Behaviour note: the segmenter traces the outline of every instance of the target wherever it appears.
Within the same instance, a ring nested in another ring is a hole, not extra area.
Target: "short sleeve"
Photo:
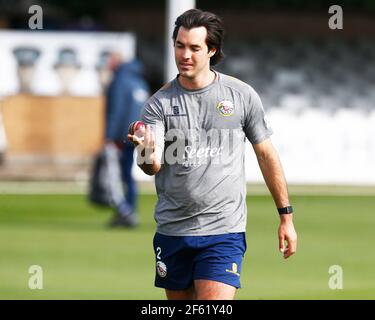
[[[147,101],[142,110],[141,120],[145,123],[150,125],[155,135],[156,145],[162,150],[164,150],[164,146],[165,128],[164,118],[162,108],[160,105],[158,105],[154,99],[149,99],[151,100]]]
[[[260,143],[268,138],[272,135],[273,131],[268,122],[265,113],[261,100],[259,96],[253,88],[249,87],[249,95],[247,99],[245,99],[245,112],[244,131],[248,139],[252,144],[256,144]]]

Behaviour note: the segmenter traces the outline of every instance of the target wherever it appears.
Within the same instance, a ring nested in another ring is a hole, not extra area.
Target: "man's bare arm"
[[[266,184],[273,198],[277,208],[285,207],[290,205],[286,180],[284,174],[277,152],[273,146],[271,140],[268,139],[258,144],[254,144],[253,147],[257,157],[258,162]],[[297,244],[297,235],[294,228],[293,221],[293,214],[280,214],[280,224],[278,232],[279,240],[279,250],[284,253],[284,258],[287,258],[296,252]],[[285,240],[288,244],[287,248],[285,248]]]
[[[287,185],[282,167],[277,153],[269,138],[261,143],[252,145],[256,154],[259,165],[265,181],[268,188],[271,193],[275,203],[278,208],[285,207],[290,205],[288,192]]]

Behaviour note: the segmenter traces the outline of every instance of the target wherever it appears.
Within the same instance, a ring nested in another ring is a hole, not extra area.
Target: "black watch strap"
[[[281,214],[289,214],[293,213],[293,207],[291,206],[286,206],[288,207],[279,208],[277,209],[280,215]]]

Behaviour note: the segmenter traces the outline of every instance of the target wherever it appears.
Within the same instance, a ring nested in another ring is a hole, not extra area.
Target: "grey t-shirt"
[[[177,78],[170,82],[153,95],[146,103],[143,110],[142,120],[153,127],[156,138],[156,143],[163,151],[162,167],[155,177],[158,200],[155,210],[155,219],[157,223],[157,232],[167,235],[177,236],[196,235],[212,235],[239,232],[245,232],[247,213],[246,203],[245,156],[245,144],[246,138],[253,144],[261,143],[273,133],[266,120],[263,107],[259,97],[252,87],[237,79],[217,72],[216,80],[207,87],[197,90],[187,90],[180,85]]]

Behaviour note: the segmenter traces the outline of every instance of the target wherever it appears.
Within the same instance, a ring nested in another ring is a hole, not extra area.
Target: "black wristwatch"
[[[281,214],[289,214],[293,213],[293,207],[291,206],[286,206],[288,207],[279,208],[277,209],[280,215]]]

